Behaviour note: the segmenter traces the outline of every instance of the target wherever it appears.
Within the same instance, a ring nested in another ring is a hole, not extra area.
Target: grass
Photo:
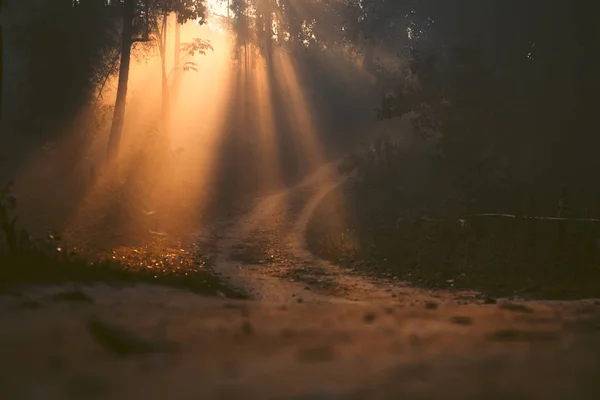
[[[514,296],[543,299],[574,299],[600,297],[600,250],[598,246],[600,226],[594,223],[507,219],[490,217],[468,219],[463,227],[457,217],[441,220],[397,219],[398,207],[383,207],[359,190],[346,188],[342,195],[352,211],[346,230],[341,232],[327,222],[340,206],[334,202],[334,193],[323,200],[313,216],[308,228],[307,239],[310,249],[321,257],[350,268],[410,282],[417,286],[436,289],[477,290],[491,297]]]

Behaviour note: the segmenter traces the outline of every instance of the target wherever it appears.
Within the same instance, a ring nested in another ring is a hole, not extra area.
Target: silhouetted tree
[[[0,122],[2,119],[2,105],[3,83],[3,68],[4,60],[3,62],[4,57],[3,50],[3,27],[1,23],[0,24]],[[4,6],[3,0],[0,0],[0,16],[2,12],[2,9]]]
[[[11,114],[11,120],[18,121],[19,130],[32,131],[28,128],[44,128],[36,130],[47,138],[87,105],[105,77],[113,70],[112,65],[117,39],[115,34],[113,9],[107,6],[103,0],[82,0],[75,2],[62,0],[41,2],[36,6],[39,12],[23,13],[24,17],[11,22],[9,32],[3,31],[5,48],[19,49],[8,56],[22,57],[26,60],[19,72],[24,75],[23,80],[25,84],[19,88],[24,98],[24,106],[17,113]],[[11,2],[3,1],[5,8],[10,9],[12,15],[19,15],[27,7],[16,1]]]
[[[577,77],[582,73],[577,61],[583,54],[576,54],[579,27],[574,17],[579,6],[557,1],[534,0],[526,2],[495,0],[486,1],[464,0],[459,5],[450,0],[435,0],[396,2],[383,0],[371,2],[357,29],[362,35],[374,35],[371,40],[388,48],[396,47],[405,67],[397,70],[398,79],[385,88],[388,93],[383,100],[379,115],[384,118],[394,118],[416,112],[413,122],[417,131],[423,133],[436,131],[442,134],[439,142],[440,162],[446,166],[440,170],[464,188],[466,197],[472,197],[498,185],[516,190],[523,185],[560,185],[566,180],[573,182],[584,165],[593,165],[592,156],[581,157],[595,140],[577,126],[574,111],[581,107],[575,91]],[[405,33],[394,37],[386,32],[401,26]]]
[[[124,0],[123,9],[123,22],[121,40],[121,54],[117,95],[107,151],[107,157],[109,161],[116,158],[119,150],[124,120],[130,64],[131,54],[131,48],[134,39],[133,36],[134,0]]]

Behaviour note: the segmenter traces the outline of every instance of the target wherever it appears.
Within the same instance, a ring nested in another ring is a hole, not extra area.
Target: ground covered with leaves
[[[30,240],[30,247],[0,251],[0,289],[9,290],[19,286],[57,284],[70,282],[85,284],[106,283],[116,285],[131,285],[141,283],[174,287],[189,290],[197,294],[235,298],[245,298],[244,294],[231,288],[217,277],[212,270],[215,248],[209,241],[197,242],[176,240],[165,235],[154,234],[143,243],[134,244],[125,240],[120,244],[116,241],[110,246],[93,246],[85,241],[75,245],[65,239],[52,235],[44,240]]]
[[[181,249],[172,252],[162,251],[147,246],[142,248],[127,248],[115,249],[109,253],[97,255],[94,259],[81,256],[51,256],[40,251],[30,251],[26,253],[10,254],[6,253],[0,254],[0,290],[12,291],[22,286],[68,283],[90,284],[103,283],[119,286],[144,283],[148,284],[181,288],[203,295],[237,298],[245,298],[244,294],[230,288],[215,275],[210,268],[207,260],[204,256]]]
[[[324,199],[314,213],[307,231],[307,239],[310,249],[321,257],[350,268],[367,271],[409,282],[419,286],[437,289],[478,290],[495,297],[500,296],[545,299],[571,299],[600,297],[600,288],[597,284],[600,274],[600,250],[598,243],[600,228],[597,223],[534,220],[496,217],[462,217],[434,218],[411,216],[394,201],[393,196],[379,195],[363,185],[350,183],[341,188],[341,193],[333,193]],[[347,221],[346,229],[341,231],[329,223],[344,208]],[[344,198],[344,204],[338,203],[340,198]]]

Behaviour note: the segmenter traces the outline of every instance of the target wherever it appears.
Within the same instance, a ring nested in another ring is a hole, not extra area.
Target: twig
[[[154,41],[154,38],[133,38],[131,42],[132,44],[137,43],[145,43],[149,42]]]

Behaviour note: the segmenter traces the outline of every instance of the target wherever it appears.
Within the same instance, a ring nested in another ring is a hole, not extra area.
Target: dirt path
[[[250,294],[254,299],[282,303],[296,302],[341,303],[355,302],[370,303],[420,304],[430,302],[449,304],[461,303],[469,299],[474,301],[478,294],[474,292],[447,292],[418,289],[396,280],[370,276],[339,267],[317,257],[307,250],[305,237],[308,223],[315,208],[326,195],[344,182],[344,178],[337,175],[335,162],[325,165],[313,174],[295,186],[258,200],[251,210],[239,218],[235,224],[223,227],[217,237],[220,241],[219,254],[213,269],[234,286]]]

